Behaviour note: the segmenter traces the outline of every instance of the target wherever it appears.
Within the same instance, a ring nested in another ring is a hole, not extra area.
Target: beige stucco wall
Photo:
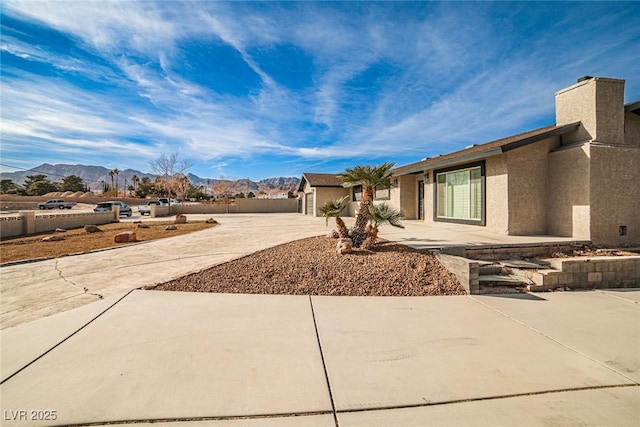
[[[578,239],[590,240],[590,232],[589,204],[590,200],[589,171],[589,145],[585,144],[559,150],[549,154],[548,173],[548,192],[547,211],[548,233],[552,235],[571,237]]]
[[[580,142],[590,140],[620,144],[624,144],[624,80],[605,78],[592,78],[578,83],[556,93],[556,124],[561,125],[577,122],[582,122],[582,127],[576,132],[566,138],[567,142]]]
[[[591,240],[596,244],[609,244],[640,243],[640,148],[630,147],[592,145],[590,149],[591,153],[590,197],[591,201]],[[619,236],[619,226],[627,226],[627,236]]]
[[[328,201],[338,199],[350,195],[350,189],[346,188],[332,187],[315,187],[315,211],[314,216],[323,216],[318,209]],[[350,210],[347,206],[343,212],[343,216],[350,216]]]
[[[405,216],[404,218],[410,220],[417,219],[417,189],[418,181],[422,179],[422,175],[405,175],[397,177],[399,187],[391,187],[391,193],[390,204],[397,209],[399,209],[403,212]]]
[[[485,164],[486,182],[485,186],[486,192],[486,230],[502,234],[508,234],[509,230],[508,205],[508,174],[507,159],[505,155],[500,155],[487,158]]]
[[[624,131],[625,145],[640,147],[640,116],[632,113],[625,113],[625,127]]]
[[[543,235],[548,233],[547,226],[547,200],[549,191],[547,186],[548,170],[548,153],[558,144],[558,137],[548,139],[506,153],[508,172],[508,201],[509,217],[508,229],[510,235]]]

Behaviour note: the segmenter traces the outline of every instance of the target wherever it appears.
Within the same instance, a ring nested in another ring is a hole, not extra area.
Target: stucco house
[[[494,141],[471,146],[462,150],[394,168],[391,189],[376,191],[376,199],[386,200],[404,212],[406,219],[422,220],[426,223],[454,222],[476,226],[491,232],[509,235],[551,235],[591,241],[595,244],[625,244],[640,243],[640,101],[624,105],[624,80],[596,77],[583,77],[575,84],[556,93],[556,124]],[[304,212],[318,215],[317,208],[327,200],[351,194],[352,203],[347,214],[353,215],[357,206],[358,188],[344,189],[334,174],[305,174],[300,185],[307,207]]]
[[[556,124],[396,168],[393,172],[391,203],[404,211],[407,219],[421,219],[428,223],[453,222],[476,225],[492,232],[511,235],[550,235],[571,237],[577,240],[589,240],[596,244],[640,243],[640,101],[624,105],[624,80],[586,76],[573,85],[556,93]]]
[[[322,205],[328,201],[344,197],[350,194],[350,189],[344,188],[336,174],[316,173],[304,173],[299,184],[298,191],[301,195],[301,202],[299,208],[300,213],[313,216],[321,216],[319,209]],[[352,214],[349,212],[345,211],[345,217]]]

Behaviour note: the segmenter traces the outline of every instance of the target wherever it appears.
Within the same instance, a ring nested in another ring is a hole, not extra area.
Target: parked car
[[[139,212],[142,216],[146,215],[150,215],[151,211],[151,206],[154,205],[159,205],[161,204],[157,201],[148,201],[146,204],[138,207]]]
[[[71,202],[60,199],[52,199],[38,204],[37,206],[40,210],[57,208],[62,209],[70,209],[78,203],[74,202]]]
[[[94,212],[108,212],[113,210],[113,205],[119,206],[120,210],[120,216],[125,215],[128,217],[132,217],[132,208],[126,204],[122,202],[118,201],[108,201],[99,203],[98,203],[94,209]]]
[[[159,198],[158,201],[158,205],[163,206],[169,205],[169,200],[171,205],[176,205],[180,204],[180,202],[174,199],[164,198]]]

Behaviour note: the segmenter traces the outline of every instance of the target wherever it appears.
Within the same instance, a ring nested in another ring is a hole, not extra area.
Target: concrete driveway
[[[378,298],[203,294],[137,290],[143,285],[157,283],[287,241],[328,232],[323,219],[276,214],[221,216],[222,226],[199,233],[86,255],[2,268],[2,303],[0,413],[2,425],[141,425],[238,427],[305,426],[635,426],[640,425],[640,289],[510,295],[409,298]],[[408,244],[420,229],[410,226],[411,234],[393,235]],[[449,235],[449,239],[469,237],[462,233]],[[422,246],[425,236],[413,241]]]
[[[215,215],[221,225],[204,231],[98,252],[0,268],[2,278],[0,292],[2,304],[0,319],[2,329],[87,304],[115,294],[149,285],[160,283],[271,247],[294,240],[328,233],[332,228],[325,226],[324,218],[312,218],[297,214],[234,214],[230,215]],[[210,218],[212,215],[188,215],[193,220]]]
[[[13,426],[144,424],[175,426],[427,426],[637,426],[640,421],[640,290],[550,293],[534,295],[403,298],[380,298],[205,294],[134,290],[70,311],[1,331],[2,347],[2,425]]]
[[[25,264],[1,267],[0,297],[2,302],[0,317],[1,329],[81,306],[121,292],[163,282],[250,254],[257,251],[302,238],[325,234],[334,228],[333,220],[327,227],[324,219],[292,213],[288,214],[238,214],[214,215],[221,225],[205,231],[93,253]],[[427,225],[420,221],[404,221],[405,228],[383,227],[380,234],[382,238],[398,242],[420,249],[453,246],[465,246],[517,244],[553,241],[558,242],[571,239],[545,236],[509,236],[480,231],[473,227],[456,224]],[[204,220],[212,215],[188,215],[193,220]],[[355,218],[343,218],[349,227]]]

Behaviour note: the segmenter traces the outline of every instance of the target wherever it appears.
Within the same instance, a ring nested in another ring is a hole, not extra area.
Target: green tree
[[[0,182],[0,193],[3,194],[15,194],[19,193],[20,188],[11,180],[9,179],[2,179]]]
[[[61,191],[71,191],[76,192],[84,190],[85,186],[83,179],[75,175],[71,175],[63,178],[61,187]]]
[[[338,233],[341,238],[345,238],[349,237],[349,231],[344,222],[339,216],[348,204],[350,196],[348,195],[343,198],[328,201],[319,208],[320,211],[325,218],[328,225],[328,219],[334,216]]]
[[[347,168],[343,173],[338,174],[338,178],[342,181],[345,187],[357,185],[361,185],[363,189],[363,193],[358,212],[356,216],[356,221],[351,233],[351,237],[353,242],[353,246],[357,248],[361,246],[368,234],[366,229],[369,221],[368,210],[374,199],[374,192],[376,187],[390,188],[391,170],[396,163],[386,162],[378,166],[372,166],[368,165],[351,168]]]
[[[135,193],[136,197],[145,198],[150,195],[154,194],[155,188],[154,184],[149,177],[142,177],[136,187]]]
[[[29,175],[25,181],[26,194],[32,196],[40,196],[51,192],[55,192],[59,190],[57,185],[53,183],[48,179],[47,175],[41,174],[36,175]]]

